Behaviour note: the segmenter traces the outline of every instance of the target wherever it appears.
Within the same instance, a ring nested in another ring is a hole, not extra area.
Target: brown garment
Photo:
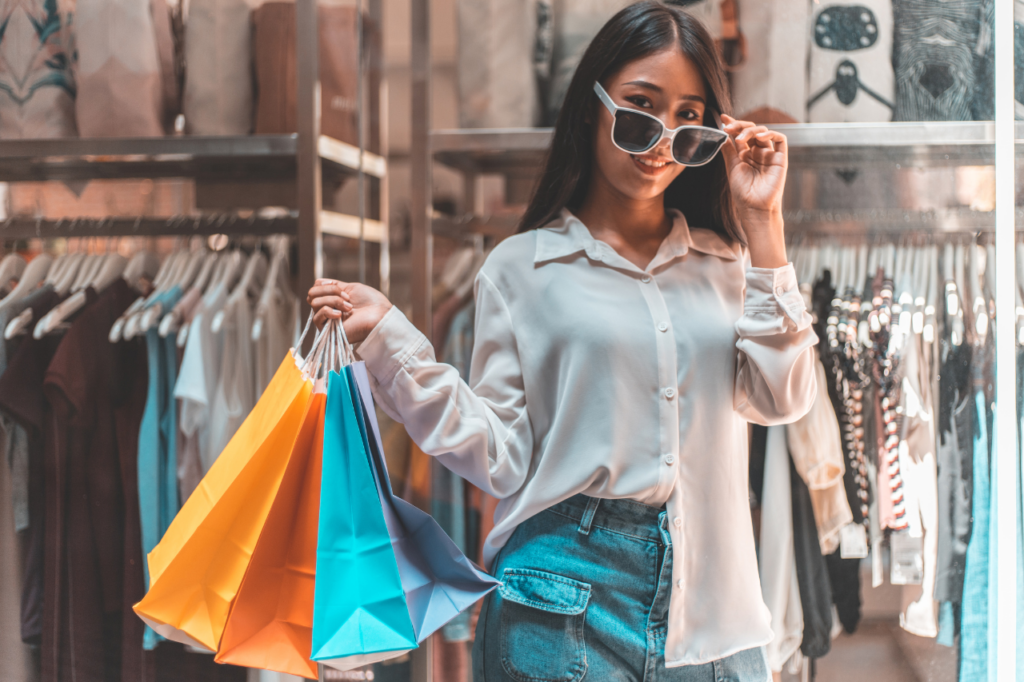
[[[255,127],[255,133],[296,133],[296,19],[294,2],[266,2],[253,13],[253,55],[258,87]],[[321,98],[321,133],[350,144],[358,144],[357,78],[358,74],[358,59],[357,14],[354,8],[321,5],[318,10]],[[368,44],[379,39],[378,33],[364,16],[364,33]],[[379,85],[379,74],[370,72],[366,93],[373,93]]]
[[[59,337],[46,337],[38,341],[29,333],[8,344],[8,368],[0,377],[0,409],[25,429],[28,437],[29,463],[29,495],[30,525],[27,531],[27,546],[24,562],[24,578],[21,607],[21,635],[24,642],[37,645],[41,643],[43,627],[45,518],[44,466],[45,450],[44,427],[47,409],[42,389],[43,377],[59,341]],[[38,320],[61,300],[60,296],[51,289],[35,299],[30,307],[33,313],[33,320]]]
[[[246,669],[216,664],[211,655],[189,653],[178,643],[166,641],[160,643],[154,651],[143,651],[144,622],[131,609],[145,595],[138,489],[138,452],[139,430],[147,396],[148,369],[145,343],[140,337],[117,345],[111,395],[124,506],[123,535],[123,592],[121,617],[121,681],[133,682],[245,682]]]

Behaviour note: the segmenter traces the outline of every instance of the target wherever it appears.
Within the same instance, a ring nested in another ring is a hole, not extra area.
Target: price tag
[[[868,556],[868,546],[867,533],[865,528],[862,524],[850,523],[843,527],[840,532],[840,554],[842,559],[862,559]]]

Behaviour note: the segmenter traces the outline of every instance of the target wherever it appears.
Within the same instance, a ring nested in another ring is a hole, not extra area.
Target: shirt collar
[[[583,252],[593,259],[601,261],[603,256],[617,255],[610,246],[595,239],[583,223],[567,209],[563,209],[559,217],[544,227],[537,229],[537,236],[534,263],[539,264]],[[674,218],[673,228],[662,244],[657,254],[648,268],[650,270],[685,255],[691,248],[704,254],[717,256],[725,260],[737,260],[739,256],[739,244],[730,245],[717,233],[708,229],[695,229],[691,231],[684,216],[678,210],[669,209]]]

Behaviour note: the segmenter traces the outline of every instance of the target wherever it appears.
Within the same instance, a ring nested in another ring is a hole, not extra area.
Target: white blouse
[[[477,277],[475,342],[468,386],[452,366],[436,362],[432,346],[397,308],[392,308],[356,350],[375,381],[375,399],[390,416],[404,423],[413,441],[445,466],[498,499],[495,527],[485,544],[484,557],[488,566],[519,523],[579,492],[599,498],[629,498],[667,508],[673,548],[673,584],[665,656],[667,667],[703,663],[771,641],[770,615],[762,599],[749,505],[747,423],[776,424],[796,420],[808,411],[816,395],[812,347],[817,340],[791,264],[776,269],[752,268],[745,248],[729,245],[711,229],[689,229],[683,215],[675,211],[674,227],[645,271],[593,237],[582,222],[567,211],[548,227],[512,236],[494,249]]]

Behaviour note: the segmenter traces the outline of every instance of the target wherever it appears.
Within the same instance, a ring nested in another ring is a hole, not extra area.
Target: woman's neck
[[[641,269],[645,269],[657,253],[661,244],[672,230],[672,220],[665,210],[663,195],[651,199],[637,200],[624,196],[609,186],[599,188],[593,183],[579,210],[574,213],[590,231],[594,238],[608,243],[615,251]]]

